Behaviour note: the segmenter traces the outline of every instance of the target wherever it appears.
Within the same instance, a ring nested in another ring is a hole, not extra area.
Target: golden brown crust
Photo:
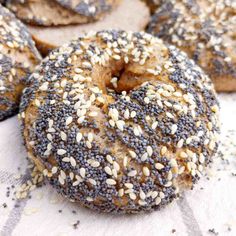
[[[51,26],[77,24],[82,24],[99,20],[119,4],[120,0],[100,0],[96,1],[92,0],[87,1],[81,0],[74,0],[70,1],[66,0],[60,1],[62,0],[40,0],[36,1],[32,0],[6,0],[6,6],[14,12],[17,16],[20,19],[27,23],[34,25],[47,26]]]
[[[25,26],[20,22],[6,9],[0,6],[0,19],[1,23],[0,28],[0,91],[0,121],[7,117],[15,113],[18,108],[19,103],[21,94],[24,87],[25,87],[27,78],[34,68],[36,64],[38,64],[41,58],[38,52],[35,47],[34,43],[29,34]]]
[[[99,32],[82,37],[52,52],[30,78],[35,83],[30,87],[26,89],[22,100],[20,116],[22,120],[23,134],[29,154],[47,177],[49,181],[58,191],[69,199],[91,208],[102,211],[117,213],[132,213],[157,209],[171,202],[178,195],[178,188],[182,191],[187,187],[191,187],[197,181],[217,150],[217,138],[219,130],[218,117],[218,105],[212,83],[199,67],[189,60],[186,55],[172,46],[165,46],[161,40],[144,33],[134,33],[116,30]]]
[[[145,2],[150,9],[150,10],[153,14],[155,11],[165,0],[141,0]]]
[[[215,83],[217,91],[235,91],[236,83],[236,43],[235,39],[236,31],[235,22],[236,16],[236,6],[235,1],[215,0],[214,1],[204,0],[197,1],[193,0],[184,1],[176,0],[167,0],[157,10],[153,16],[151,21],[147,28],[147,32],[151,33],[163,39],[171,44],[174,44],[184,51],[193,59],[205,70]]]

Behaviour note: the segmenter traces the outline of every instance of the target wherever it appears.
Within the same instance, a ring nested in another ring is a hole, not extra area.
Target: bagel
[[[87,24],[79,25],[73,25],[57,27],[46,27],[28,26],[29,30],[32,34],[38,48],[43,55],[47,55],[49,51],[66,43],[73,39],[90,31],[96,31],[110,29],[118,29],[136,31],[140,31],[144,29],[148,23],[150,15],[149,10],[145,4],[139,0],[123,0],[116,9],[115,9],[103,19],[97,22]],[[132,9],[132,11],[129,10]]]
[[[13,14],[6,9],[0,5],[0,71],[0,121],[12,115],[17,111],[19,104],[21,93],[26,83],[27,78],[34,68],[40,61],[41,58],[26,28],[20,21],[15,18]]]
[[[152,19],[147,28],[147,32],[159,37],[171,44],[175,45],[188,54],[190,58],[194,59],[197,64],[201,66],[214,82],[217,91],[228,92],[236,91],[236,8],[236,2],[231,0],[205,0],[193,1],[171,0],[163,1],[163,2],[152,17]]]
[[[178,192],[191,187],[198,180],[205,168],[212,160],[218,146],[217,140],[219,131],[218,118],[218,104],[212,83],[200,68],[182,52],[172,46],[166,46],[161,40],[146,33],[135,33],[123,31],[110,30],[89,34],[59,48],[55,50],[46,57],[30,78],[32,86],[25,89],[21,105],[20,119],[22,124],[23,135],[29,156],[57,191],[72,201],[93,209],[104,212],[121,213],[133,213],[158,209],[169,203],[178,196]]]
[[[82,24],[95,21],[100,19],[118,5],[120,0],[63,0],[36,0],[6,0],[5,5],[11,10],[15,13],[17,17],[26,23],[33,24],[31,25],[50,26],[76,24]]]

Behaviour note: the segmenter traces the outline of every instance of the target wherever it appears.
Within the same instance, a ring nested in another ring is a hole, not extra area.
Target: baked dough
[[[6,0],[5,5],[11,10],[15,13],[18,18],[27,23],[35,25],[47,26],[58,25],[81,24],[95,21],[100,19],[118,5],[120,0],[36,0]]]
[[[17,111],[21,94],[24,87],[25,87],[27,78],[34,68],[39,62],[41,58],[37,50],[31,37],[26,28],[20,21],[15,18],[13,14],[6,9],[0,5],[0,121],[4,119],[9,116],[13,115]]]
[[[43,55],[47,55],[49,51],[56,47],[60,46],[81,35],[90,31],[96,31],[110,29],[118,29],[136,31],[140,31],[144,30],[149,21],[150,15],[148,7],[144,3],[139,0],[123,0],[117,8],[115,9],[103,19],[97,22],[81,25],[75,25],[56,27],[45,27],[29,26],[29,29],[35,41],[38,48]]]
[[[143,0],[147,5],[150,9],[150,10],[152,13],[156,11],[155,10],[166,0]]]
[[[217,91],[223,91],[225,92],[236,91],[236,0],[201,0],[197,1],[167,0],[159,7],[153,16],[151,21],[147,28],[147,32],[151,33],[161,38],[167,42],[175,45],[185,52],[201,66],[214,82]]]
[[[212,83],[200,68],[182,52],[172,46],[167,46],[157,38],[145,33],[135,33],[111,30],[99,32],[82,37],[53,51],[41,64],[39,68],[32,74],[31,79],[34,85],[26,89],[22,100],[20,117],[22,122],[23,133],[29,156],[48,179],[51,184],[60,193],[72,201],[78,202],[87,207],[101,211],[117,213],[132,213],[157,209],[169,203],[177,196],[178,192],[191,187],[201,176],[204,169],[212,160],[218,145],[217,139],[219,130],[218,117],[218,104]]]

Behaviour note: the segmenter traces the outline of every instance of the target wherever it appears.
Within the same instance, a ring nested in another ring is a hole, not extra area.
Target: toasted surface
[[[206,71],[213,81],[217,91],[236,91],[236,8],[236,2],[233,0],[207,0],[191,1],[167,0],[157,10],[153,16],[151,22],[147,28],[147,32],[151,33],[163,39],[171,44],[174,44],[184,51],[193,59]]]
[[[150,9],[152,13],[155,12],[155,11],[161,4],[162,3],[166,0],[141,0],[143,1],[147,4]]]
[[[135,31],[140,31],[144,29],[148,22],[150,16],[149,11],[145,4],[139,0],[123,0],[120,5],[104,18],[104,19],[97,22],[83,25],[78,25],[59,27],[49,27],[45,28],[33,26],[29,26],[29,29],[32,34],[35,41],[39,49],[43,54],[47,54],[50,50],[61,45],[90,31],[96,31],[106,29],[119,29]],[[132,11],[129,10],[132,9]]]
[[[36,64],[38,64],[41,58],[37,50],[31,37],[26,28],[20,21],[15,18],[13,14],[6,9],[0,5],[0,121],[7,117],[15,113],[18,108],[20,98],[22,91],[26,84],[26,80],[34,68]]]
[[[148,34],[114,31],[103,31],[85,36],[53,51],[49,56],[45,58],[38,69],[32,74],[31,79],[34,84],[26,89],[22,101],[20,115],[23,127],[23,134],[27,147],[29,155],[39,168],[48,178],[53,187],[70,200],[100,211],[119,213],[131,213],[159,209],[173,200],[178,194],[178,188],[181,192],[187,187],[191,187],[197,181],[217,150],[218,122],[218,104],[212,83],[200,68],[184,54],[173,46],[165,46],[161,40]]]
[[[6,6],[10,9],[16,14],[18,18],[29,24],[45,26],[59,25],[80,24],[96,21],[112,10],[113,7],[114,9],[120,0],[72,0],[36,0],[6,0]]]

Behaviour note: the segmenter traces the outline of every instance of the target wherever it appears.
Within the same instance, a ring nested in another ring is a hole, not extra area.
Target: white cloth
[[[229,152],[226,156],[231,164],[223,164],[227,162],[217,158],[213,166],[209,171],[210,179],[203,177],[193,190],[185,192],[184,196],[161,211],[155,212],[149,214],[118,216],[103,214],[99,214],[93,211],[85,209],[64,199],[60,196],[49,186],[44,186],[33,191],[31,199],[12,201],[11,199],[14,195],[12,189],[10,197],[6,198],[7,187],[13,184],[17,186],[23,183],[27,165],[26,157],[26,153],[21,136],[18,122],[16,116],[0,123],[0,235],[5,236],[29,236],[48,236],[71,235],[88,236],[92,235],[97,236],[124,236],[147,236],[158,235],[162,236],[169,235],[188,236],[215,235],[208,230],[213,229],[221,235],[236,235],[236,178],[231,174],[236,168],[236,147],[231,146]],[[236,94],[220,94],[222,121],[222,131],[221,139],[224,144],[230,141],[236,143],[236,136],[228,138],[226,137],[231,129],[236,130]],[[79,219],[80,223],[75,230],[73,226]],[[15,177],[20,173],[24,176],[19,179]],[[4,203],[8,204],[6,208],[1,205]],[[76,210],[76,214],[72,213],[72,210]],[[230,156],[230,152],[235,152],[231,155]],[[61,213],[57,212],[62,209]]]

